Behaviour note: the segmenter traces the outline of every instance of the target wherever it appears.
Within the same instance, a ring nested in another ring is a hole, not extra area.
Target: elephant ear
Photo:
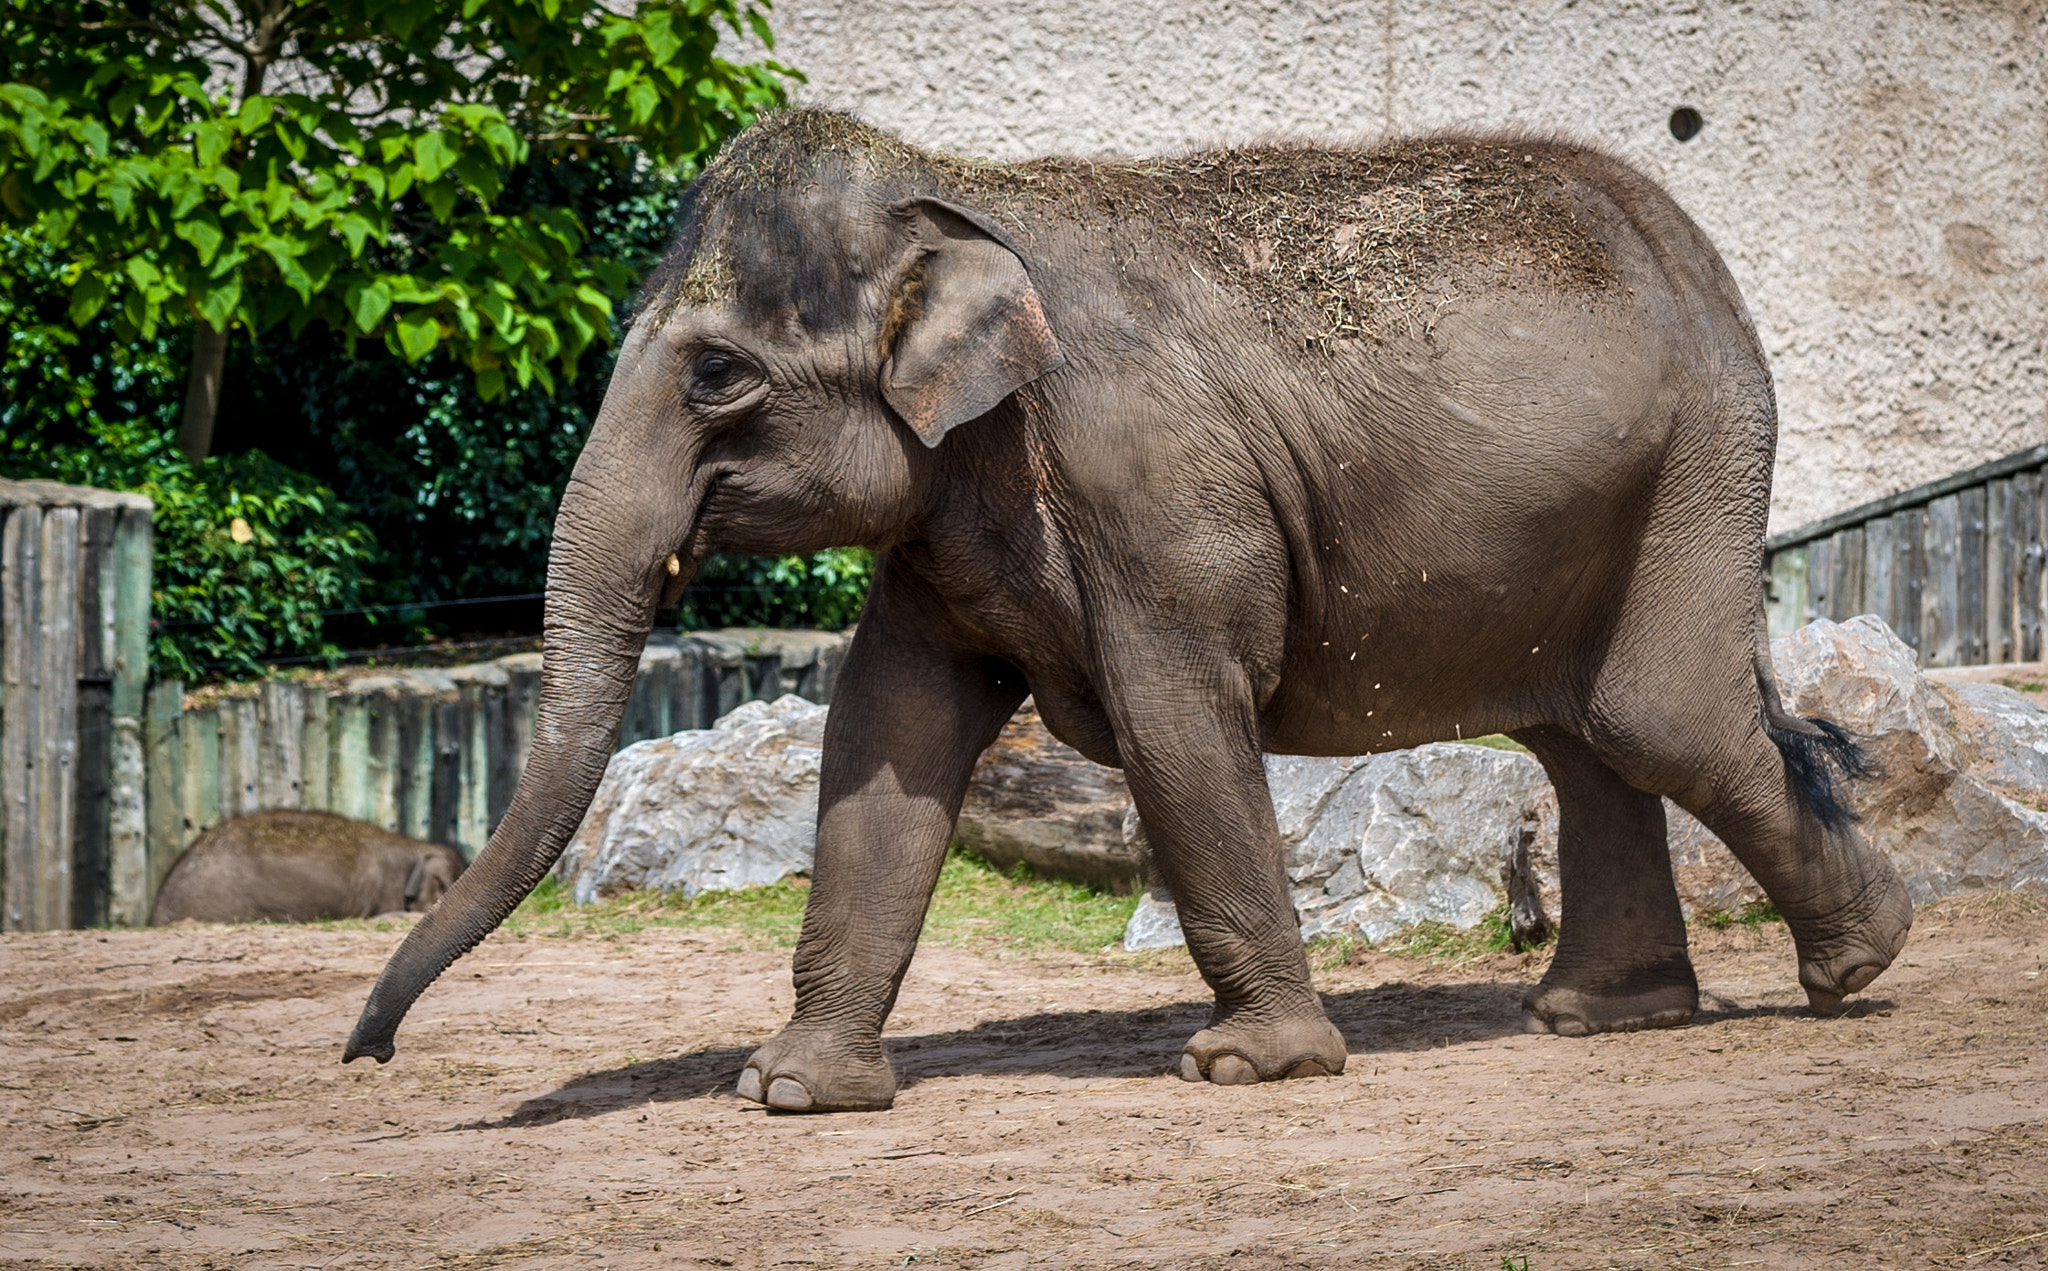
[[[928,447],[936,447],[950,429],[988,412],[1013,392],[1063,364],[1063,356],[1020,255],[995,226],[980,215],[937,199],[920,197],[896,204],[891,211],[909,226],[913,253],[896,285],[883,324],[882,396]]]
[[[413,909],[423,890],[428,857],[422,853],[417,859],[406,881],[403,894],[404,908],[409,911]]]

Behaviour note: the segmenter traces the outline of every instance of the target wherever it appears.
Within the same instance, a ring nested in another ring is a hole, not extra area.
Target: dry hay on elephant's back
[[[820,159],[835,155],[903,193],[932,192],[985,211],[1028,240],[1046,220],[1078,220],[1128,233],[1150,230],[1186,255],[1198,278],[1239,291],[1270,326],[1313,348],[1353,339],[1427,334],[1446,305],[1492,288],[1528,281],[1569,296],[1602,291],[1615,280],[1605,246],[1572,208],[1567,175],[1581,152],[1560,143],[1512,137],[1434,135],[1363,149],[1276,145],[1205,151],[1167,159],[1096,162],[1056,157],[1001,164],[922,150],[845,114],[794,109],[767,117],[714,162],[701,183],[706,198],[815,179]]]

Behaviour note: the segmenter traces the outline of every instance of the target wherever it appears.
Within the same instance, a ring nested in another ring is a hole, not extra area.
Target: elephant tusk
[[[665,561],[667,572],[671,577],[679,576],[681,571],[679,558],[674,552],[667,556]]]

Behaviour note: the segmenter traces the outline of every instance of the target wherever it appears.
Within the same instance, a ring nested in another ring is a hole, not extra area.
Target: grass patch
[[[1022,951],[1045,949],[1092,952],[1120,939],[1140,896],[1136,894],[1119,895],[1087,885],[1036,877],[1023,865],[1003,873],[972,853],[956,848],[947,859],[921,936],[925,942],[987,950],[991,946]]]
[[[1504,903],[1490,911],[1472,928],[1461,928],[1449,923],[1431,920],[1420,922],[1372,946],[1375,952],[1401,957],[1421,959],[1438,964],[1458,964],[1483,960],[1512,949],[1513,943],[1507,907]]]
[[[1698,918],[1700,924],[1714,930],[1725,930],[1738,925],[1750,926],[1782,922],[1782,916],[1768,900],[1754,900],[1735,911],[1714,911],[1703,914]]]
[[[1531,753],[1528,749],[1505,734],[1493,734],[1479,737],[1454,739],[1459,743],[1526,754]]]
[[[1351,935],[1321,937],[1309,942],[1309,958],[1313,969],[1325,970],[1359,961],[1367,952],[1426,961],[1438,965],[1455,965],[1480,961],[1515,949],[1507,906],[1503,903],[1487,913],[1474,928],[1461,928],[1447,922],[1424,920],[1376,943]]]
[[[1063,881],[1037,878],[1023,869],[1002,873],[973,854],[957,848],[947,857],[925,922],[921,942],[986,951],[1095,951],[1119,938],[1139,898]],[[809,890],[809,880],[795,879],[736,890],[704,892],[687,900],[678,893],[636,892],[588,905],[575,905],[567,887],[550,875],[503,925],[514,936],[616,938],[653,928],[703,928],[729,931],[736,947],[752,949],[790,948],[796,943]]]
[[[501,926],[516,937],[569,938],[587,937],[618,938],[653,928],[722,928],[733,934],[735,947],[753,949],[790,947],[795,944],[809,890],[808,879],[786,879],[770,884],[733,890],[707,891],[687,899],[678,892],[645,891],[624,894],[587,905],[575,904],[569,886],[550,874]]]

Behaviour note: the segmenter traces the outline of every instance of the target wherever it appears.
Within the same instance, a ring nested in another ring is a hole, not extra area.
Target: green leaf
[[[650,119],[659,103],[659,94],[651,83],[644,79],[634,84],[627,94],[627,102],[635,126],[644,124]]]
[[[444,181],[420,187],[419,193],[421,198],[428,206],[437,220],[444,222],[449,220],[453,212],[458,193],[453,183]]]
[[[109,292],[103,280],[95,275],[86,273],[72,288],[69,299],[68,314],[74,325],[82,326],[97,314],[109,299]]]
[[[351,257],[360,256],[364,245],[371,237],[381,237],[372,223],[359,213],[347,212],[339,218],[338,227],[348,245]]]
[[[382,279],[370,284],[352,289],[347,299],[350,314],[358,330],[364,334],[371,333],[391,308],[393,302],[391,289]]]
[[[275,101],[271,98],[256,94],[245,100],[236,117],[236,126],[245,135],[257,131],[261,126],[269,121],[275,109]]]
[[[197,311],[206,322],[217,330],[225,330],[240,303],[242,290],[238,281],[230,280],[222,285],[210,288],[198,297],[196,304]]]
[[[133,205],[134,188],[131,182],[124,174],[118,172],[108,178],[106,186],[106,196],[114,211],[117,221],[126,222]]]
[[[232,139],[229,129],[221,124],[208,122],[197,125],[193,131],[194,149],[200,163],[209,167],[217,164],[230,148]]]
[[[673,32],[673,15],[669,12],[657,9],[646,14],[641,23],[641,35],[652,57],[653,65],[657,67],[666,65],[683,46],[683,41]]]
[[[147,291],[158,284],[162,278],[161,271],[152,263],[140,255],[129,257],[124,263],[124,272],[137,288]]]
[[[413,150],[420,181],[433,182],[454,165],[460,153],[450,143],[445,132],[435,131],[426,133],[416,139]]]
[[[415,311],[398,321],[395,327],[395,333],[404,356],[409,362],[417,363],[433,352],[440,338],[438,324],[431,315],[423,311]]]
[[[174,231],[177,236],[192,244],[197,251],[202,265],[212,261],[225,236],[219,226],[209,218],[184,220],[177,223]]]

